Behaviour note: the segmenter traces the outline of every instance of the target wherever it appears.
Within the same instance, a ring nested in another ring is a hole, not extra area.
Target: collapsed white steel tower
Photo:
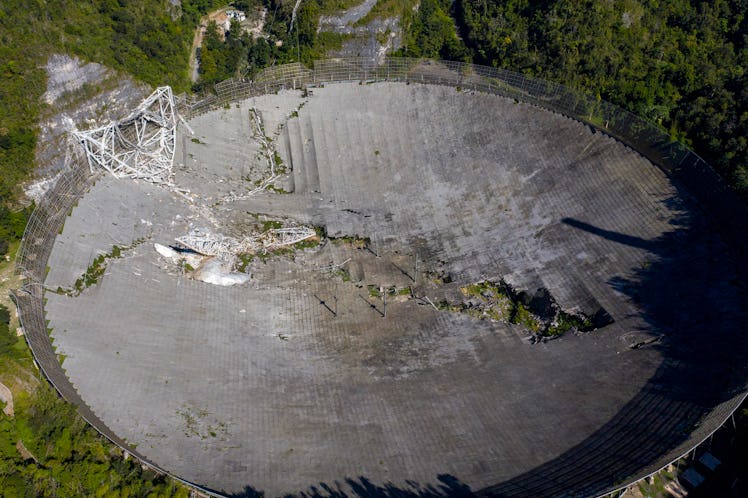
[[[92,172],[97,168],[103,168],[118,178],[130,178],[143,179],[153,183],[170,185],[176,138],[177,116],[171,87],[166,86],[158,88],[136,109],[123,119],[95,129],[83,131],[75,130],[73,136],[77,143],[83,148]]]
[[[194,230],[187,235],[174,239],[185,247],[206,256],[216,256],[230,262],[237,254],[264,252],[297,243],[317,235],[312,227],[296,226],[275,229],[271,229],[266,232],[253,234],[241,240],[217,234],[213,234],[207,231]]]

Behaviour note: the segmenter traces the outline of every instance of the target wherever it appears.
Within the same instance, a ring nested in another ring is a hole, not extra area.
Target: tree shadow
[[[231,498],[262,498],[265,496],[264,493],[251,486],[247,485],[243,490],[237,493],[226,495]],[[216,491],[212,491],[218,494],[220,494]]]
[[[560,221],[565,224],[621,244],[654,252],[658,250],[660,245],[659,241],[655,240],[649,240],[634,236],[603,229],[576,219],[565,217]]]
[[[388,482],[380,486],[365,477],[361,476],[355,479],[351,478],[346,478],[343,483],[336,482],[332,485],[321,483],[317,486],[311,486],[308,490],[295,495],[286,495],[286,498],[415,498],[444,498],[448,497],[465,498],[475,496],[468,486],[452,475],[446,474],[441,474],[436,477],[439,484],[429,484],[423,485],[414,481],[407,481],[407,487],[400,487]]]
[[[680,213],[672,219],[673,229],[652,240],[604,229],[576,219],[564,218],[563,223],[607,240],[648,251],[653,259],[625,276],[616,276],[608,281],[608,285],[634,302],[647,326],[632,333],[657,339],[638,341],[621,354],[635,355],[638,348],[653,348],[660,354],[661,363],[646,385],[607,423],[583,442],[554,459],[524,474],[476,492],[480,496],[579,496],[598,495],[654,471],[681,455],[720,426],[745,390],[748,377],[748,302],[743,267],[738,257],[709,224],[702,212],[674,198],[665,202]]]
[[[414,481],[406,481],[407,487],[397,486],[390,482],[380,485],[374,483],[366,477],[348,478],[330,483],[320,483],[296,494],[285,494],[283,498],[446,498],[450,497],[459,498],[467,498],[476,496],[469,487],[457,478],[448,474],[439,474],[437,478],[438,484],[428,484],[424,485]],[[233,498],[257,498],[264,497],[263,493],[248,485],[241,493],[229,495]]]

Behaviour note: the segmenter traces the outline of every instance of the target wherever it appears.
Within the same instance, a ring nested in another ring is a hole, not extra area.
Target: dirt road
[[[197,49],[201,47],[205,33],[205,32],[210,21],[215,21],[219,26],[227,19],[226,12],[232,7],[226,6],[209,13],[201,18],[199,25],[195,30],[191,50],[189,63],[190,77],[193,83],[197,82],[199,78],[199,63],[197,59]]]

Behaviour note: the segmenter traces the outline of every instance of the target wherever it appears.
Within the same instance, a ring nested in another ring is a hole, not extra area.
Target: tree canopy
[[[748,67],[748,0],[642,2],[629,0],[615,2],[559,0],[540,2],[521,0],[490,2],[483,0],[456,0],[454,14],[466,45],[475,62],[509,69],[551,80],[600,96],[664,127],[674,137],[685,141],[717,169],[739,193],[748,198],[748,98],[746,71]]]

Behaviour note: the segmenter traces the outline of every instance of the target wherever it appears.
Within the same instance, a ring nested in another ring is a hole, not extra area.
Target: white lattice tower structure
[[[73,130],[74,140],[83,148],[91,170],[103,168],[118,178],[137,178],[160,184],[170,184],[175,147],[177,118],[171,86],[164,86],[156,89],[140,106],[123,119],[95,129],[83,131]]]
[[[290,227],[286,228],[272,229],[267,232],[266,236],[262,238],[263,247],[267,249],[273,249],[297,243],[310,238],[316,236],[316,232],[311,228],[302,226]]]
[[[232,260],[236,254],[247,252],[252,252],[247,245],[234,238],[216,234],[194,230],[187,235],[179,237],[175,239],[178,243],[200,254],[208,256],[215,256],[227,261]]]
[[[194,230],[187,235],[179,237],[175,239],[178,243],[198,253],[209,256],[215,256],[228,261],[232,260],[237,254],[250,253],[256,253],[261,250],[271,250],[297,243],[317,235],[313,228],[300,226],[267,230],[267,232],[249,236],[241,240],[231,237]]]

